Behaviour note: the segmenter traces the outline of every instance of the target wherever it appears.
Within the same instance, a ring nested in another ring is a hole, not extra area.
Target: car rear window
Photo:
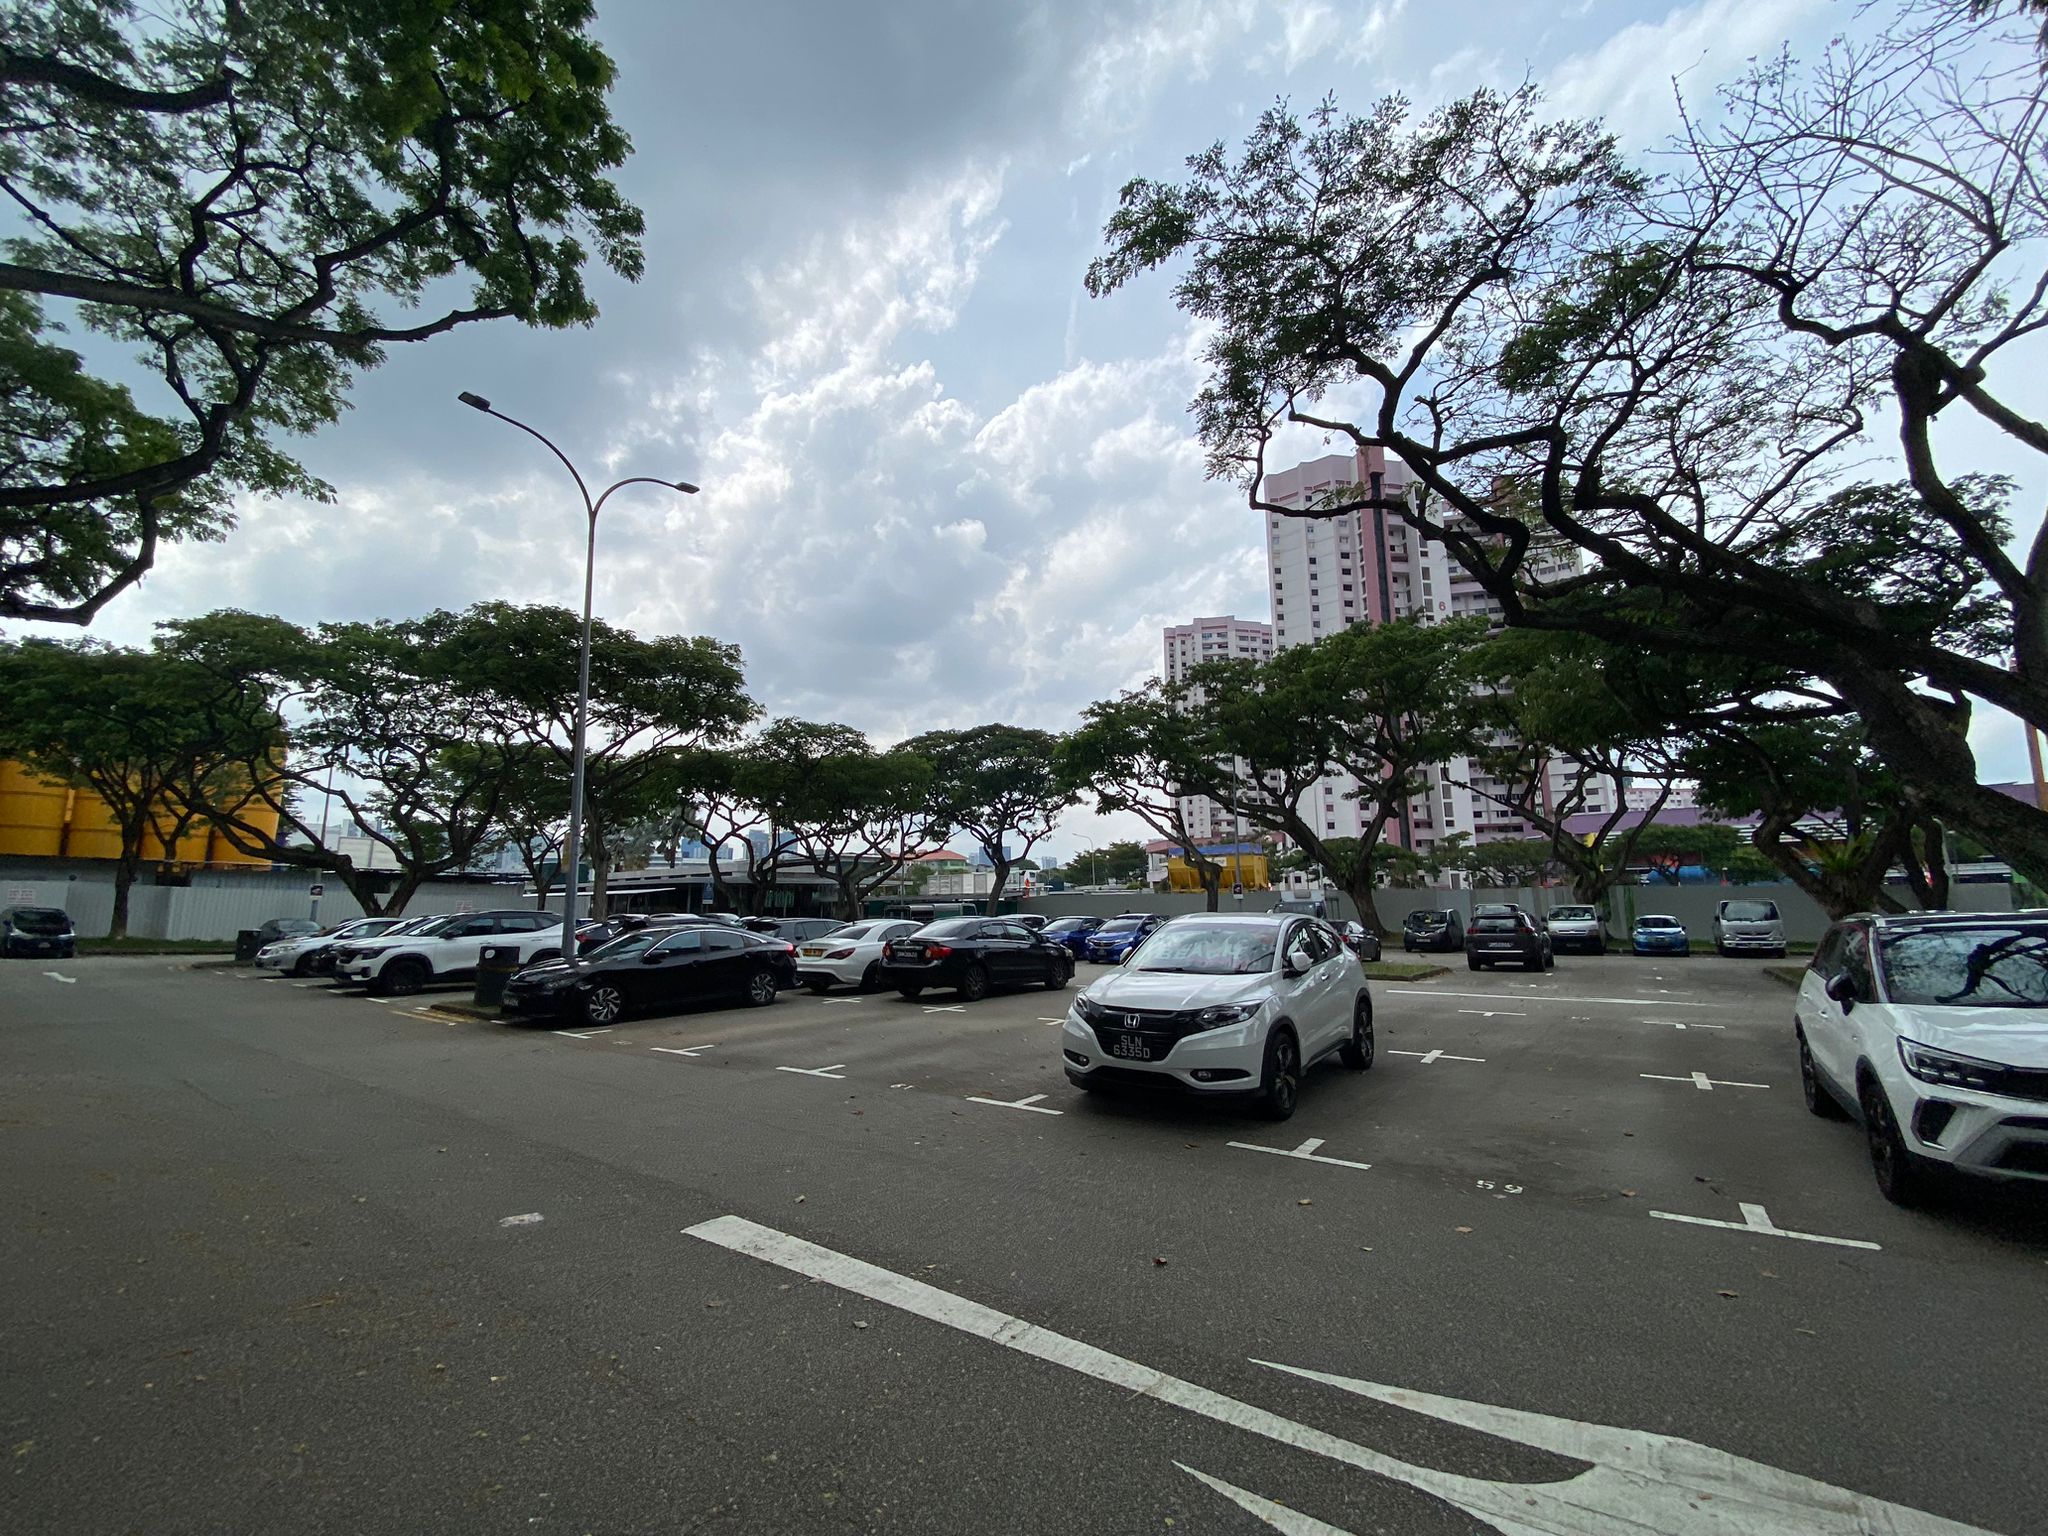
[[[1519,924],[1513,916],[1499,916],[1497,917],[1482,917],[1475,919],[1471,926],[1472,931],[1485,933],[1502,932],[1511,933],[1517,931]]]
[[[1594,920],[1595,914],[1594,909],[1590,906],[1563,906],[1552,909],[1551,916],[1553,920],[1582,921]]]
[[[1444,911],[1428,910],[1410,913],[1407,922],[1416,926],[1445,926],[1449,915]]]
[[[2001,925],[1901,933],[1880,938],[1879,949],[1887,996],[1893,1003],[1909,1005],[2039,1009],[2048,1005],[2048,926]]]
[[[1673,918],[1662,916],[1646,916],[1638,919],[1636,926],[1641,928],[1671,930],[1682,926]]]
[[[61,909],[27,908],[17,908],[11,912],[11,921],[14,927],[25,933],[52,935],[65,933],[72,927],[68,913]]]
[[[1779,919],[1779,913],[1773,901],[1730,901],[1722,904],[1722,914],[1725,921],[1774,921]]]
[[[971,937],[978,933],[982,922],[981,918],[953,918],[930,923],[918,931],[918,937],[950,938]]]

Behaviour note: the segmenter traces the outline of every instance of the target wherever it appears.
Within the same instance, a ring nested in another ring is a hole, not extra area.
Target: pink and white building
[[[1189,623],[1165,628],[1163,677],[1169,685],[1183,681],[1192,667],[1211,660],[1240,659],[1261,662],[1271,658],[1274,644],[1273,626],[1263,623],[1225,616],[1198,618]],[[1233,818],[1227,807],[1205,797],[1181,797],[1181,807],[1191,837],[1199,844],[1220,841],[1238,842],[1248,837],[1249,828],[1242,818]]]
[[[1423,539],[1395,513],[1366,510],[1315,519],[1267,513],[1267,563],[1275,649],[1312,642],[1351,624],[1376,624],[1415,613],[1430,621],[1473,614],[1496,616],[1500,607],[1437,541]],[[1463,832],[1475,842],[1535,835],[1533,829],[1469,787],[1475,767],[1463,757],[1430,769],[1430,789],[1410,802],[1394,839],[1426,853],[1440,837]],[[1265,477],[1263,499],[1289,507],[1309,508],[1324,500],[1343,500],[1353,487],[1375,488],[1381,496],[1400,496],[1413,482],[1407,465],[1376,448],[1318,458]],[[1357,837],[1362,829],[1362,806],[1348,795],[1358,784],[1349,774],[1330,775],[1309,791],[1302,813],[1327,836]],[[1583,810],[1609,810],[1620,792],[1618,784],[1602,780]],[[1569,765],[1559,762],[1550,769],[1548,789],[1562,796],[1572,777]],[[1552,562],[1562,571],[1571,557],[1560,553]]]

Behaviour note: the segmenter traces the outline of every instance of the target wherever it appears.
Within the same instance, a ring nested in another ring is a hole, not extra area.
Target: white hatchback
[[[795,955],[797,982],[815,993],[823,993],[837,983],[855,986],[862,991],[874,991],[879,985],[879,967],[884,944],[891,939],[906,937],[919,929],[919,922],[899,919],[882,919],[847,924],[827,934],[797,943]]]
[[[2048,1183],[2048,912],[2013,914],[1924,914],[1893,917],[1862,915],[1841,920],[1825,935],[1799,989],[1794,1026],[1806,1107],[1824,1119],[1849,1114],[1862,1122],[1881,1193],[1897,1204],[1912,1204],[1935,1165],[2010,1180]]]
[[[1061,1029],[1062,1060],[1069,1080],[1083,1090],[1114,1087],[1157,1089],[1203,1097],[1250,1097],[1275,1121],[1291,1117],[1305,1070],[1332,1055],[1356,1071],[1371,1067],[1375,1050],[1372,1004],[1361,964],[1327,924],[1315,918],[1277,912],[1253,915],[1190,915],[1160,927],[1117,969],[1095,981],[1075,999]]]

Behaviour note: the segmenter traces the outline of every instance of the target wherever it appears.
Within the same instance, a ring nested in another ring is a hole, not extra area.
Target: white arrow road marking
[[[1325,1138],[1309,1138],[1293,1149],[1283,1149],[1234,1141],[1227,1143],[1230,1147],[1281,1156],[1352,1168],[1362,1171],[1371,1169],[1371,1164],[1318,1155],[1316,1150],[1325,1143]]]
[[[676,1048],[650,1047],[650,1051],[676,1055],[691,1058],[695,1058],[705,1051],[715,1048],[715,1045],[707,1044],[694,1047]]]
[[[1743,1218],[1742,1222],[1732,1222],[1653,1210],[1649,1214],[1654,1218],[1683,1223],[1875,1251],[1882,1251],[1879,1243],[1786,1230],[1776,1226],[1761,1205],[1738,1202]]]
[[[832,1064],[828,1067],[816,1069],[807,1069],[791,1067],[778,1067],[774,1070],[801,1075],[809,1075],[817,1077],[843,1079],[844,1074],[836,1069],[846,1064]]]
[[[1704,1073],[1695,1071],[1685,1076],[1672,1076],[1660,1074],[1639,1074],[1641,1078],[1691,1084],[1701,1091],[1712,1091],[1714,1086],[1756,1089],[1768,1089],[1770,1085],[1764,1084],[1709,1079]]]
[[[1587,1471],[1557,1482],[1513,1483],[1461,1476],[1411,1464],[917,1280],[727,1214],[684,1229],[684,1233],[1023,1354],[1205,1418],[1433,1494],[1506,1536],[1869,1536],[1992,1536],[1987,1532],[1777,1469],[1686,1440],[1420,1393],[1263,1361],[1253,1362],[1452,1423],[1594,1464]]]
[[[1039,1101],[1047,1097],[1043,1092],[1023,1098],[1017,1101],[1002,1101],[980,1096],[969,1096],[968,1101],[998,1107],[1004,1107],[1052,1115],[1062,1115],[1063,1111],[1039,1106]]]
[[[1390,1050],[1387,1054],[1394,1055],[1414,1056],[1420,1058],[1418,1064],[1428,1065],[1440,1059],[1447,1059],[1466,1062],[1482,1063],[1487,1059],[1481,1058],[1473,1058],[1446,1053],[1438,1048],[1427,1052],[1421,1052],[1402,1050]]]
[[[1499,1016],[1520,1017],[1527,1017],[1525,1013],[1508,1011],[1484,1010],[1471,1010],[1459,1009],[1459,1014],[1476,1015],[1488,1018]]]
[[[1354,1536],[1350,1532],[1285,1507],[1180,1462],[1174,1462],[1175,1466],[1231,1500],[1266,1525],[1286,1536]]]
[[[1456,998],[1465,1000],[1498,1001],[1503,1000],[1500,993],[1480,993],[1441,991],[1431,988],[1385,988],[1385,992],[1391,995],[1403,995]],[[1617,997],[1559,995],[1540,999],[1545,1002],[1612,1004],[1639,1007],[1644,998],[1638,997],[1623,998]],[[1723,1005],[1716,1004],[1673,1001],[1658,1005],[1665,1008],[1716,1008]]]
[[[55,971],[47,971],[42,974],[46,977],[65,984],[76,984],[76,978],[63,975]]]

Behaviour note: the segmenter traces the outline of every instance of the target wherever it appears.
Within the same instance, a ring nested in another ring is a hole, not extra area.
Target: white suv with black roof
[[[482,949],[488,946],[516,948],[520,964],[560,957],[561,917],[543,910],[519,909],[505,911],[449,914],[429,919],[409,930],[342,946],[335,951],[335,974],[341,982],[363,985],[380,994],[408,995],[436,982],[474,980]]]
[[[1121,967],[1094,981],[1076,998],[1062,1026],[1062,1059],[1069,1081],[1083,1090],[1130,1087],[1210,1098],[1251,1097],[1269,1118],[1283,1121],[1293,1113],[1302,1076],[1309,1067],[1332,1055],[1361,1072],[1372,1065],[1375,1049],[1372,1003],[1360,962],[1325,922],[1277,911],[1269,914],[1201,914],[1174,919],[1152,933]]]
[[[1805,1103],[1822,1118],[1855,1117],[1864,1127],[1874,1172],[1883,1195],[1897,1204],[1913,1204],[1937,1167],[2048,1186],[2048,911],[2008,914],[1855,915],[1835,924],[1824,937],[1802,982],[1796,1006],[1795,1033]]]

